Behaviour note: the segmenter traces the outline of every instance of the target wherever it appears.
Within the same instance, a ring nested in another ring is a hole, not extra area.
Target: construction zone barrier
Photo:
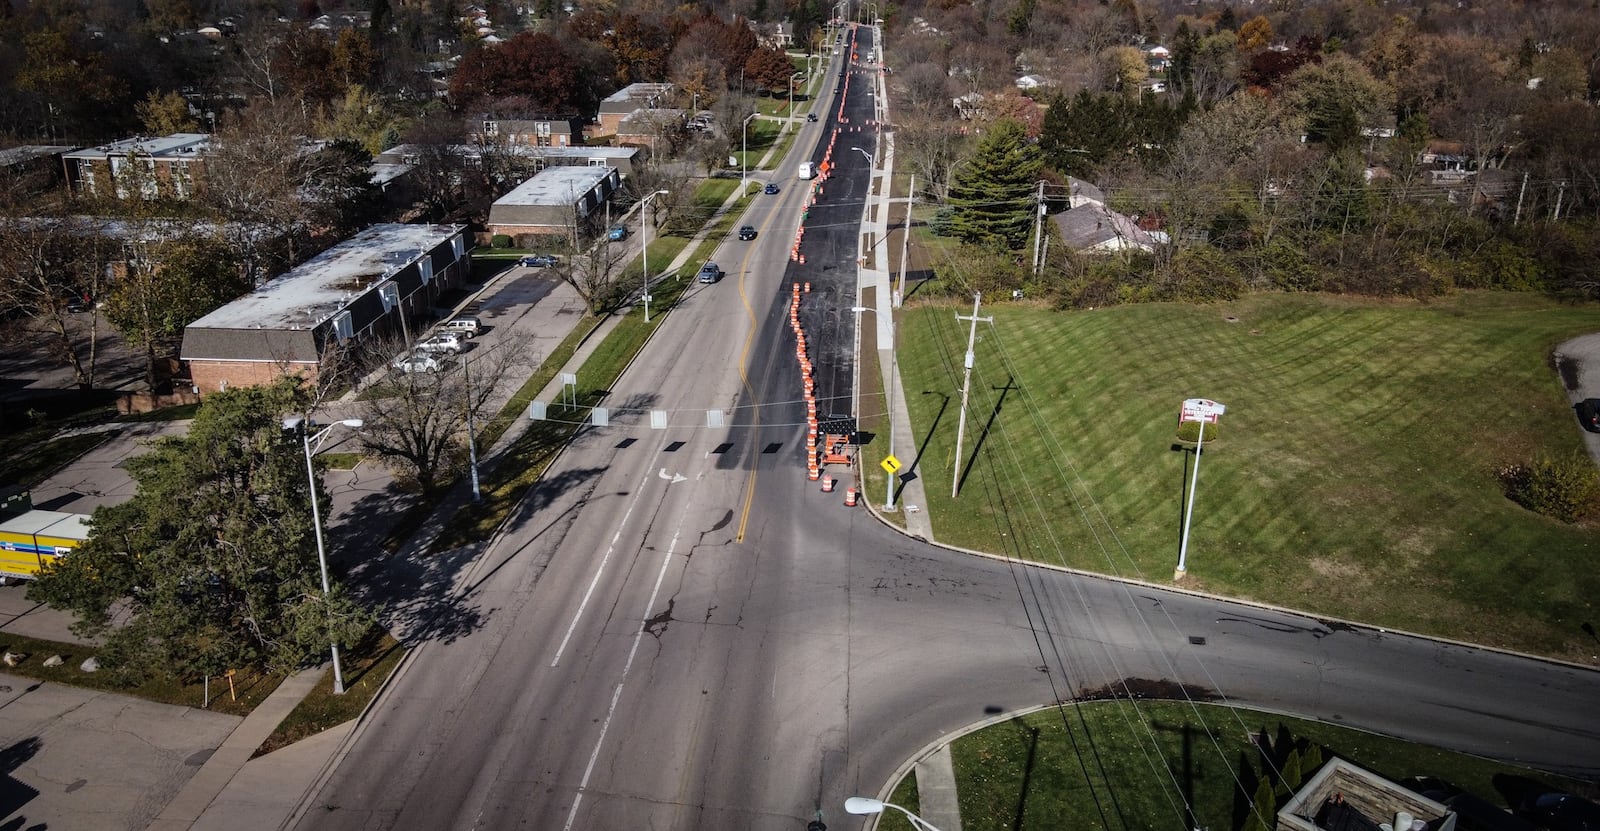
[[[835,481],[832,477],[824,473],[821,477],[821,491],[825,493],[829,493],[833,492]]]
[[[853,486],[846,489],[846,496],[843,504],[847,507],[856,507],[858,499],[857,492]]]

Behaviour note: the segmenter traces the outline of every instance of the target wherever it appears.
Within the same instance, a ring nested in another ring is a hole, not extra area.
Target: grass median
[[[1069,313],[1010,303],[983,307],[994,323],[980,325],[962,461],[964,479],[960,498],[950,498],[967,324],[953,318],[972,307],[934,303],[902,313],[898,356],[916,439],[898,437],[897,455],[923,479],[936,538],[944,542],[1092,571],[1165,582],[1177,561],[1182,503],[1195,455],[1175,438],[1178,405],[1188,397],[1212,398],[1229,408],[1206,442],[1189,544],[1188,586],[1398,628],[1583,661],[1591,660],[1597,643],[1582,627],[1599,619],[1600,572],[1591,567],[1600,542],[1594,525],[1567,525],[1526,511],[1502,496],[1497,470],[1541,453],[1581,453],[1581,434],[1548,360],[1556,343],[1594,328],[1594,308],[1523,295],[1465,293],[1425,304],[1305,295],[1259,295],[1212,306],[1144,305]],[[882,446],[874,441],[864,455],[869,495],[883,492]]]

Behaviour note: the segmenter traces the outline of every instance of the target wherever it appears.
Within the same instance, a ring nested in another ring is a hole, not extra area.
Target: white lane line
[[[652,592],[639,617],[639,626],[620,678],[615,688],[606,716],[564,826],[564,831],[571,831],[585,792],[624,687],[625,682],[645,632],[645,623],[650,617],[681,533],[682,518],[663,557]]]
[[[643,496],[644,486],[651,474],[646,473],[639,484],[611,542],[597,567],[580,603],[580,607],[575,613],[549,667],[553,668],[557,666],[578,624],[617,545],[631,515]]]

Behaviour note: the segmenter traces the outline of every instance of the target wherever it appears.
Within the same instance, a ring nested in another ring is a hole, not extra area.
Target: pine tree
[[[186,436],[161,439],[150,452],[126,464],[138,487],[132,500],[95,510],[90,540],[41,574],[29,591],[30,598],[80,615],[80,633],[105,637],[102,663],[129,681],[156,674],[179,678],[249,668],[289,669],[320,653],[332,641],[349,643],[365,632],[371,619],[336,589],[328,599],[321,591],[304,455],[299,437],[284,432],[281,419],[306,405],[304,394],[291,378],[270,387],[240,387],[207,398]],[[125,603],[133,618],[126,626],[111,627],[111,615]]]
[[[995,123],[950,186],[948,201],[952,209],[951,229],[953,234],[967,243],[1005,246],[1010,249],[1020,248],[1028,238],[1033,220],[1035,186],[1042,165],[1038,148],[1027,142],[1024,125],[1012,120],[1002,120]]]

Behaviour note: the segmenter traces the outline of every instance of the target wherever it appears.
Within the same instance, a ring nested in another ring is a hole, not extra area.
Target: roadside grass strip
[[[1570,526],[1526,511],[1503,496],[1496,470],[1539,454],[1581,454],[1582,436],[1549,359],[1555,344],[1594,328],[1595,309],[1518,294],[1465,293],[1425,304],[1310,295],[1254,295],[1232,303],[1203,306],[1152,304],[1070,313],[1010,303],[983,306],[995,323],[979,327],[959,499],[950,498],[967,324],[953,318],[971,305],[932,303],[902,313],[898,361],[917,438],[897,437],[897,455],[923,479],[937,537],[944,542],[1036,561],[1157,582],[1170,581],[1176,562],[1193,445],[1177,441],[1177,410],[1184,398],[1208,397],[1229,407],[1220,424],[1208,428],[1191,530],[1187,586],[1392,627],[1588,662],[1596,643],[1580,626],[1598,618],[1600,538],[1594,523]],[[868,455],[869,495],[883,491],[873,449]]]

